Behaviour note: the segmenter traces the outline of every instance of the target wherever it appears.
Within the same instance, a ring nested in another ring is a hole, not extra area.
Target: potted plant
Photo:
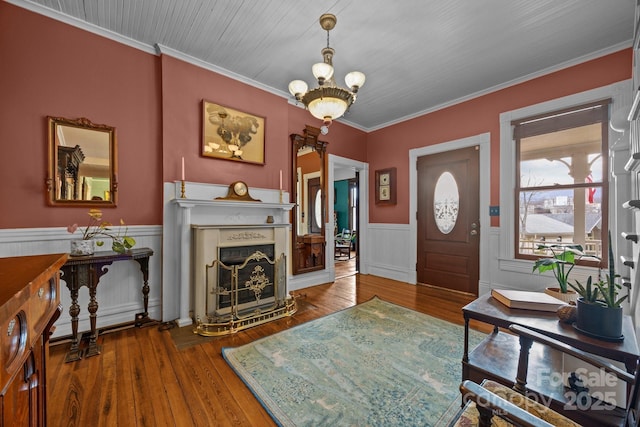
[[[126,226],[123,232],[121,227],[116,230],[111,229],[112,223],[102,220],[102,213],[100,209],[90,209],[88,213],[90,219],[80,239],[71,239],[71,246],[70,255],[75,256],[89,255],[93,254],[95,250],[95,246],[101,247],[105,242],[99,238],[108,238],[112,239],[112,251],[119,253],[124,253],[135,245],[136,242],[134,238],[126,235],[127,231]],[[67,227],[67,231],[72,234],[79,228],[77,222]],[[121,218],[119,226],[125,226],[124,222]]]
[[[538,271],[540,273],[552,271],[557,282],[557,287],[550,286],[545,289],[545,293],[563,301],[569,303],[576,301],[578,294],[573,290],[568,288],[569,279],[569,275],[575,265],[575,261],[579,259],[584,255],[582,246],[577,244],[554,244],[550,245],[539,245],[538,249],[545,249],[551,251],[552,257],[544,257],[535,261],[532,272]]]
[[[627,299],[629,295],[619,296],[619,292],[623,286],[616,282],[620,276],[616,273],[612,245],[611,234],[609,231],[608,242],[609,246],[608,255],[608,272],[603,280],[599,277],[598,282],[592,283],[592,277],[588,278],[584,287],[578,280],[575,284],[569,284],[580,296],[577,300],[575,328],[588,335],[603,339],[616,341],[623,339],[622,328],[623,310],[621,304]]]

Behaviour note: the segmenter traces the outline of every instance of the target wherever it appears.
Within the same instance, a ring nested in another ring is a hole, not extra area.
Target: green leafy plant
[[[539,245],[538,249],[545,249],[551,251],[553,257],[547,257],[541,258],[535,261],[532,272],[538,271],[539,273],[543,273],[547,271],[552,271],[557,282],[561,293],[567,293],[568,287],[569,274],[575,266],[575,262],[580,259],[584,255],[582,246],[577,244],[554,244],[550,245]]]
[[[615,271],[615,265],[610,230],[608,236],[608,274],[605,275],[605,279],[601,279],[601,273],[599,272],[599,280],[592,285],[592,280],[591,276],[588,277],[586,285],[583,287],[577,280],[575,285],[568,283],[583,299],[585,303],[600,304],[613,308],[620,307],[622,303],[628,298],[628,294],[619,298],[619,293],[623,286],[616,282],[620,276]]]
[[[88,213],[90,218],[88,224],[85,228],[82,235],[82,240],[96,239],[96,245],[100,247],[104,245],[104,241],[99,239],[101,237],[112,238],[112,248],[113,252],[124,253],[131,248],[137,243],[133,237],[126,235],[127,230],[124,221],[120,218],[120,226],[117,230],[113,230],[111,223],[102,219],[102,213],[100,209],[90,209]],[[67,231],[72,234],[80,227],[75,223],[67,227]],[[123,231],[122,226],[125,226]]]

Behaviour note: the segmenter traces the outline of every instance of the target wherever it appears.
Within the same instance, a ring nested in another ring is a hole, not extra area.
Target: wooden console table
[[[135,261],[139,264],[143,278],[142,292],[144,303],[144,312],[135,316],[135,326],[139,327],[146,323],[155,322],[148,317],[148,301],[149,287],[148,283],[149,265],[149,259],[154,253],[150,248],[135,248],[123,254],[110,251],[97,252],[93,255],[69,257],[67,261],[61,268],[62,274],[61,278],[65,281],[70,292],[72,301],[69,310],[72,320],[72,338],[71,347],[65,358],[65,363],[100,354],[100,349],[97,343],[97,334],[96,325],[98,305],[96,297],[97,286],[101,277],[108,272],[107,266],[111,265],[114,261],[131,260]],[[78,297],[79,289],[85,285],[89,291],[89,300],[88,307],[91,330],[88,348],[84,352],[79,349],[78,324],[78,316],[80,312],[80,307],[78,303]]]
[[[625,316],[623,323],[624,340],[620,342],[610,342],[592,338],[578,332],[570,325],[559,321],[556,313],[530,310],[510,309],[487,294],[479,298],[462,308],[465,322],[465,337],[463,361],[463,380],[470,380],[479,383],[488,378],[509,387],[513,386],[516,378],[520,347],[518,337],[504,331],[509,325],[516,324],[524,326],[584,351],[609,359],[624,363],[628,372],[635,373],[640,359],[640,353],[632,321],[629,316]],[[608,425],[610,420],[619,416],[620,407],[609,411],[598,410],[568,411],[563,410],[567,401],[563,384],[553,384],[549,381],[539,381],[541,373],[562,373],[562,354],[535,342],[529,353],[528,389],[536,395],[551,398],[550,404],[551,408],[584,425]],[[495,326],[494,330],[474,349],[469,349],[469,323],[471,319]]]

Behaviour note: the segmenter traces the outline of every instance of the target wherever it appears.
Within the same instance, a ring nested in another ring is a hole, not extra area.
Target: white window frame
[[[628,90],[628,81],[623,81],[591,90],[506,112],[500,114],[500,246],[498,262],[500,270],[531,274],[531,260],[515,259],[515,215],[514,211],[515,205],[515,148],[512,121],[549,112],[566,109],[601,100],[611,98],[611,109],[614,109],[617,103],[623,103],[624,91]],[[609,205],[608,214],[610,223],[615,220],[614,188],[611,184],[611,176],[612,170],[610,166],[609,176],[602,179],[609,181],[609,191],[608,195]],[[609,134],[609,143],[608,152],[618,134],[606,123]]]

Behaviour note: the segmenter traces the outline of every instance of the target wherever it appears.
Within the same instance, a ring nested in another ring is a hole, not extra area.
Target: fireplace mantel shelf
[[[180,198],[173,201],[183,208],[191,208],[196,206],[207,207],[217,207],[238,208],[238,207],[250,209],[280,209],[284,211],[289,211],[293,208],[294,204],[290,203],[278,203],[256,202],[236,201],[214,200],[190,199],[182,199]]]

